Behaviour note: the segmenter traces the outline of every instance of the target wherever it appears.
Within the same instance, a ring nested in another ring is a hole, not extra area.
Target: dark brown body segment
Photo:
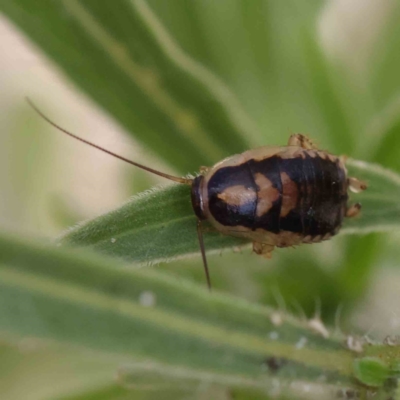
[[[345,215],[348,197],[347,192],[347,180],[345,171],[341,168],[337,159],[333,161],[328,158],[312,157],[304,151],[304,157],[282,159],[277,155],[260,161],[250,160],[240,165],[218,169],[208,182],[209,211],[218,222],[225,226],[242,226],[252,230],[261,229],[274,233],[287,231],[313,237],[320,235],[335,234],[340,226]],[[259,216],[256,211],[260,198],[259,194],[264,188],[256,183],[255,175],[260,174],[266,178],[265,182],[270,182],[278,194],[273,200],[271,207]],[[231,204],[224,200],[223,192],[233,186],[243,187],[253,192],[255,196],[248,196],[247,202]],[[295,185],[295,189],[290,188],[291,195],[297,197],[292,199],[293,208],[285,216],[281,215],[285,186]]]
[[[314,243],[329,239],[338,232],[345,217],[350,218],[358,216],[361,209],[361,203],[348,204],[348,190],[358,193],[368,188],[366,183],[354,177],[348,177],[345,165],[346,156],[339,157],[318,149],[312,141],[304,135],[298,133],[290,136],[287,146],[265,146],[226,158],[209,169],[202,167],[202,173],[192,181],[192,205],[198,220],[198,235],[204,263],[207,272],[204,247],[201,234],[201,220],[207,220],[220,232],[227,235],[241,237],[252,241],[254,252],[269,259],[275,247],[285,247],[298,245],[302,243]]]

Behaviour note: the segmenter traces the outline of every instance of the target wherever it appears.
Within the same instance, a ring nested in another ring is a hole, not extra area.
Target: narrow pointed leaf
[[[144,368],[164,375],[168,373],[192,379],[201,376],[225,384],[270,388],[270,377],[311,382],[323,373],[327,384],[340,383],[348,386],[352,371],[353,355],[343,347],[342,339],[328,339],[312,331],[307,322],[282,314],[282,322],[278,324],[272,320],[273,310],[218,294],[210,294],[207,290],[150,269],[126,269],[123,264],[85,253],[43,246],[0,235],[0,330],[16,337],[36,337],[126,356],[132,359],[132,368]],[[144,360],[153,360],[151,365]]]
[[[232,92],[220,78],[184,52],[146,2],[141,0],[109,2],[67,0],[56,2],[49,0],[34,2],[27,0],[6,0],[1,2],[0,9],[52,58],[72,80],[140,140],[161,156],[185,173],[195,170],[200,165],[207,165],[247,147],[248,139],[256,134],[257,128],[248,117]]]
[[[191,255],[199,251],[196,229],[196,219],[190,203],[190,188],[183,185],[174,185],[145,192],[134,198],[119,209],[82,224],[70,230],[60,239],[61,243],[89,247],[105,254],[119,257],[142,264],[151,264]],[[349,175],[365,180],[369,186],[367,191],[352,196],[351,201],[362,203],[362,212],[360,216],[345,221],[342,233],[352,234],[394,230],[400,228],[400,207],[398,201],[400,197],[400,176],[379,166],[358,161],[350,160],[348,163]],[[222,235],[206,227],[205,238],[206,250],[216,251],[246,244],[245,240]]]

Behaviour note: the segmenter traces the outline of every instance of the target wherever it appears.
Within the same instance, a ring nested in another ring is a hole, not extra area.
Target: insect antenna
[[[201,221],[197,219],[197,233],[201,252],[203,263],[204,268],[206,276],[208,288],[211,292],[211,281],[209,272],[208,265],[205,252],[205,248],[203,238]]]
[[[190,185],[193,180],[189,178],[185,178],[173,176],[153,169],[128,159],[112,152],[98,145],[88,141],[66,130],[55,123],[51,120],[39,110],[29,98],[26,98],[26,100],[36,113],[40,115],[44,120],[57,129],[73,138],[108,154],[112,156],[128,163],[139,168],[154,174],[178,183],[186,184]]]

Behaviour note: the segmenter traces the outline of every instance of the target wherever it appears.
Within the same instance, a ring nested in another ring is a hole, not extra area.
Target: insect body
[[[323,151],[318,151],[312,143],[303,135],[297,134],[290,137],[288,146],[280,147],[263,147],[230,157],[217,164],[205,173],[194,179],[192,187],[192,203],[197,216],[201,220],[207,220],[220,232],[229,235],[247,238],[253,241],[253,248],[256,253],[269,256],[274,247],[284,247],[307,243],[313,243],[328,239],[339,231],[344,217],[357,215],[361,207],[359,203],[348,208],[348,188],[358,191],[366,188],[365,184],[353,178],[348,178],[343,158],[335,156]]]
[[[253,251],[269,258],[274,247],[286,247],[306,243],[313,243],[328,239],[339,231],[344,217],[352,217],[358,214],[361,207],[359,203],[348,206],[348,189],[358,192],[366,189],[366,184],[354,178],[348,178],[343,157],[338,157],[317,149],[309,139],[300,134],[292,135],[287,146],[279,147],[262,147],[229,157],[209,169],[203,169],[202,173],[194,179],[177,177],[158,171],[125,158],[72,134],[51,121],[28,100],[36,112],[57,129],[76,139],[144,170],[176,182],[191,185],[191,198],[194,211],[198,219],[197,230],[201,253],[209,287],[211,286],[204,246],[201,221],[208,220],[215,229],[223,234],[245,238],[253,242]]]

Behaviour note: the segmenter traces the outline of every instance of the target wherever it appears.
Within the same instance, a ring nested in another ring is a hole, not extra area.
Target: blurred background
[[[179,49],[229,88],[228,101],[238,103],[243,111],[241,138],[236,132],[226,149],[240,151],[266,144],[285,144],[290,133],[301,132],[310,135],[322,148],[358,159],[375,162],[400,173],[400,6],[395,0],[347,0],[286,2],[258,1],[251,5],[244,1],[152,1],[147,2],[163,28]],[[107,109],[103,100],[65,73],[65,63],[57,64],[54,53],[49,59],[40,43],[38,30],[30,37],[15,24],[20,15],[7,5],[0,19],[0,188],[0,229],[23,235],[33,235],[47,240],[55,237],[75,223],[99,215],[117,207],[132,195],[155,185],[160,181],[119,161],[63,136],[43,122],[27,105],[24,99],[27,95],[55,121],[65,128],[117,153],[167,172],[194,173],[202,160],[206,166],[218,161],[218,152],[206,154],[200,150],[186,161],[177,160],[167,146],[180,150],[181,141],[162,133],[160,141],[146,141],[145,122],[152,118],[151,109],[147,115],[140,104],[128,103],[124,112],[112,114],[124,100],[117,90],[120,82],[108,82],[113,91],[108,93],[114,106]],[[250,300],[310,316],[319,310],[326,323],[333,324],[340,310],[340,329],[380,338],[400,332],[400,282],[398,232],[360,236],[343,236],[317,246],[276,251],[272,260],[268,262],[251,254],[250,250],[209,257],[214,287]],[[90,384],[90,376],[81,381],[81,371],[92,371],[78,355],[36,346],[34,340],[11,345],[5,339],[2,348],[2,364],[8,366],[0,376],[0,393],[7,393],[5,399],[44,399],[63,398],[69,387]],[[153,267],[203,283],[204,277],[200,259],[196,258]],[[94,382],[115,369],[115,365],[98,362]],[[146,61],[146,40],[137,43],[137,53]],[[143,117],[141,121],[127,129],[129,115]],[[173,83],[181,79],[171,73],[161,77]],[[196,96],[183,82],[181,89],[188,96]],[[198,96],[206,110],[215,106]],[[122,92],[129,92],[129,88],[119,87]],[[55,384],[48,384],[49,375]],[[71,11],[66,7],[66,19]],[[229,143],[229,131],[224,140]],[[210,112],[210,119],[218,117]]]

